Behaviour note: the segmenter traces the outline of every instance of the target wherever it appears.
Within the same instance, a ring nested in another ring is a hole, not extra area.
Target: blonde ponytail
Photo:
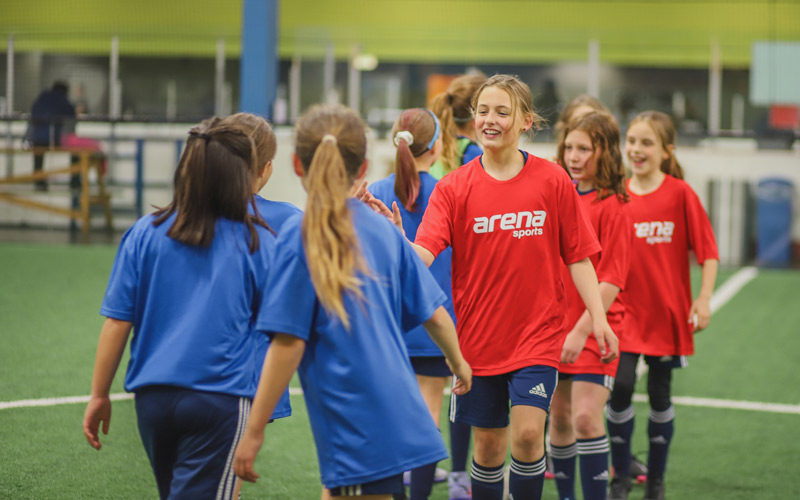
[[[359,299],[364,299],[360,286],[364,283],[357,275],[358,270],[368,276],[369,272],[360,251],[358,239],[347,203],[350,188],[355,176],[346,165],[335,136],[328,133],[317,143],[311,159],[306,169],[305,184],[308,196],[306,209],[302,224],[302,235],[310,276],[320,302],[325,309],[339,318],[347,330],[350,324],[344,301],[344,294],[349,293]]]

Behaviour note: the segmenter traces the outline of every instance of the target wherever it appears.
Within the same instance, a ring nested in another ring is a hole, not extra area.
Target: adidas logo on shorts
[[[530,389],[529,392],[531,394],[540,396],[546,398],[548,397],[545,387],[543,383],[539,383],[538,385]]]

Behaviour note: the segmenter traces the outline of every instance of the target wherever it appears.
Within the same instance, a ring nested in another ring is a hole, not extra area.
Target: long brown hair
[[[601,152],[597,159],[597,169],[593,184],[597,191],[597,200],[601,200],[611,195],[615,194],[620,201],[627,202],[629,198],[625,185],[625,174],[620,147],[621,140],[619,127],[615,119],[611,114],[600,111],[593,111],[577,117],[564,127],[563,138],[558,146],[558,162],[566,169],[565,155],[566,139],[570,132],[578,130],[584,132],[590,137],[593,149],[599,148]]]
[[[506,91],[509,95],[511,99],[511,120],[515,119],[518,112],[525,116],[531,116],[533,123],[531,131],[541,129],[545,121],[534,109],[530,88],[515,75],[496,74],[485,81],[472,97],[472,107],[476,110],[480,94],[487,88],[492,87],[497,87]]]
[[[656,111],[644,111],[635,116],[631,121],[628,128],[638,122],[644,122],[648,124],[661,141],[663,151],[669,155],[669,158],[663,160],[660,166],[661,171],[679,179],[684,179],[684,170],[678,162],[675,156],[674,149],[671,149],[667,146],[675,146],[677,133],[674,124],[668,115],[662,112]]]
[[[444,167],[445,173],[449,173],[460,166],[460,160],[457,141],[459,128],[474,119],[472,100],[474,94],[486,80],[486,76],[481,72],[462,75],[453,80],[446,91],[437,95],[431,100],[430,107],[441,123],[443,147],[440,159]]]
[[[299,118],[296,124],[295,152],[305,172],[305,183],[308,199],[302,225],[303,242],[311,279],[320,302],[327,311],[336,315],[347,329],[351,325],[344,305],[344,293],[351,293],[359,298],[363,297],[360,287],[362,282],[355,272],[369,273],[360,251],[357,236],[346,201],[350,188],[366,158],[366,127],[356,112],[343,106],[316,106],[311,108]]]
[[[587,106],[596,111],[602,111],[610,114],[609,109],[598,99],[588,94],[580,94],[567,103],[561,112],[557,121],[554,125],[554,132],[558,143],[563,142],[566,134],[564,130],[567,125],[573,120],[573,115],[577,109],[583,106]]]
[[[254,141],[249,136],[238,128],[223,124],[219,118],[213,117],[191,129],[185,148],[174,176],[173,199],[167,206],[156,211],[153,223],[157,227],[176,213],[176,218],[167,232],[168,236],[185,244],[206,247],[212,243],[216,222],[220,217],[245,223],[250,236],[249,249],[252,254],[259,248],[259,240],[255,225],[269,228],[260,217],[248,213],[248,203],[255,210],[255,204],[252,192],[252,185],[256,169]]]
[[[397,148],[395,170],[395,182],[394,187],[395,193],[405,208],[409,211],[416,211],[416,200],[419,192],[420,180],[414,159],[428,151],[428,145],[434,138],[436,131],[436,120],[430,111],[422,108],[412,108],[403,112],[395,123],[392,129],[393,141]]]

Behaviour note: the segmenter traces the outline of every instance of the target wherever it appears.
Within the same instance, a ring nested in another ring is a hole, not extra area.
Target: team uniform
[[[155,474],[161,499],[170,495],[196,498],[208,496],[208,490],[217,491],[218,498],[230,498],[235,480],[229,457],[236,445],[257,386],[257,379],[263,359],[256,359],[257,347],[263,335],[253,328],[270,261],[275,249],[275,238],[267,229],[256,226],[260,244],[256,253],[249,254],[245,224],[221,218],[216,223],[213,241],[209,247],[190,246],[172,239],[166,233],[176,218],[175,214],[158,226],[154,226],[152,214],[141,219],[122,237],[100,313],[108,317],[133,323],[134,331],[130,345],[130,358],[125,379],[125,391],[134,392],[140,434]],[[288,415],[291,408],[277,408],[274,418]]]
[[[556,368],[560,360],[566,299],[558,262],[575,263],[601,250],[569,177],[561,167],[543,159],[521,152],[526,159],[522,169],[512,180],[500,181],[486,173],[479,157],[440,180],[432,194],[415,242],[436,255],[452,246],[452,285],[456,316],[459,320],[459,345],[474,374],[472,391],[456,398],[456,420],[480,427],[504,427],[508,425],[508,402],[538,406],[547,410],[556,382]],[[494,379],[485,390],[480,387],[493,376],[503,376],[506,380]],[[521,386],[508,388],[517,374]],[[493,395],[496,404],[482,404]],[[543,373],[522,373],[533,368]]]
[[[614,193],[598,201],[596,189],[586,192],[578,192],[582,204],[602,247],[602,251],[591,256],[590,259],[596,271],[599,282],[606,282],[624,290],[630,266],[632,239],[630,228],[630,218],[627,212],[627,203],[621,201]],[[610,389],[613,387],[613,378],[616,374],[618,359],[608,363],[602,362],[598,344],[595,336],[590,336],[578,358],[574,363],[559,363],[559,374],[582,375],[589,374],[603,376],[595,379]],[[565,332],[569,332],[586,310],[585,306],[566,266],[562,266],[562,275],[565,286],[567,299],[567,312],[565,322]],[[620,339],[623,334],[623,320],[626,307],[621,292],[607,311],[608,324]]]
[[[370,484],[390,481],[392,490],[378,493],[402,492],[402,472],[448,457],[441,436],[428,414],[411,367],[402,333],[429,319],[446,298],[429,272],[399,231],[386,219],[356,200],[350,198],[348,205],[358,237],[360,251],[370,272],[369,276],[361,274],[363,299],[346,294],[343,301],[352,326],[346,331],[337,316],[328,314],[321,306],[310,278],[300,228],[302,217],[292,217],[282,228],[256,327],[259,331],[293,335],[306,341],[306,349],[298,369],[316,445],[322,482],[334,494],[368,493]]]
[[[707,259],[718,259],[717,245],[709,219],[698,197],[687,183],[666,174],[663,184],[654,192],[644,195],[636,195],[628,190],[631,200],[629,205],[634,235],[629,284],[623,295],[627,305],[623,328],[625,334],[620,343],[621,351],[660,357],[671,356],[676,357],[694,354],[693,327],[688,321],[692,298],[688,253],[692,249],[700,265]]]
[[[426,172],[420,172],[420,186],[416,202],[416,210],[412,212],[407,211],[394,192],[395,175],[393,174],[372,184],[369,188],[370,193],[389,207],[396,201],[401,213],[403,228],[407,238],[412,241],[415,239],[418,227],[421,222],[431,194],[436,184],[436,179]],[[455,322],[455,315],[453,306],[450,274],[451,262],[451,250],[447,249],[436,258],[429,268],[439,286],[444,292],[447,299],[443,305]],[[420,357],[443,357],[442,352],[430,337],[424,327],[419,326],[405,333],[405,340],[409,355],[413,358]],[[438,376],[445,376],[450,375],[449,371]]]
[[[619,477],[628,478],[630,469],[631,447],[635,413],[631,400],[636,377],[635,366],[640,356],[644,355],[649,367],[647,386],[650,408],[648,423],[649,448],[648,457],[648,487],[658,487],[664,476],[669,448],[674,432],[675,411],[671,401],[671,370],[685,365],[686,356],[694,353],[692,324],[688,322],[692,301],[692,295],[689,270],[689,252],[693,250],[700,264],[709,259],[718,259],[717,247],[710,222],[696,194],[686,182],[666,174],[662,183],[654,192],[643,195],[632,193],[628,182],[630,199],[629,210],[632,224],[633,242],[631,266],[626,290],[622,294],[627,306],[623,326],[624,334],[620,340],[620,359],[617,376],[607,411],[607,421],[612,453],[612,464]],[[611,483],[613,496],[619,496],[615,490],[616,479]],[[621,481],[616,486],[625,488]]]
[[[274,201],[266,199],[257,194],[254,197],[259,216],[278,234],[284,222],[292,216],[302,212],[302,210],[291,203]]]

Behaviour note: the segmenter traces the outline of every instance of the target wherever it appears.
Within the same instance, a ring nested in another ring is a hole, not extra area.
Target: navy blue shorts
[[[160,498],[209,498],[232,499],[236,477],[232,466],[233,452],[244,430],[251,402],[248,398],[222,394],[204,392],[168,386],[152,386],[137,390],[135,394],[135,405],[140,435],[156,479]]]
[[[354,496],[377,495],[395,494],[404,493],[403,477],[401,473],[398,475],[359,485],[343,486],[331,488],[330,491],[332,496]]]
[[[491,376],[473,376],[471,391],[464,395],[451,395],[451,420],[483,428],[503,428],[509,425],[509,406],[521,405],[539,407],[548,413],[553,393],[557,385],[558,377],[557,368],[537,365],[523,368],[506,374]]]
[[[424,357],[420,356],[416,357],[412,356],[410,360],[415,374],[423,376],[436,377],[448,377],[452,375],[444,356]]]
[[[613,388],[615,377],[601,374],[572,374],[559,372],[558,377],[559,381],[567,380],[588,382],[600,385],[610,390],[613,390]]]

